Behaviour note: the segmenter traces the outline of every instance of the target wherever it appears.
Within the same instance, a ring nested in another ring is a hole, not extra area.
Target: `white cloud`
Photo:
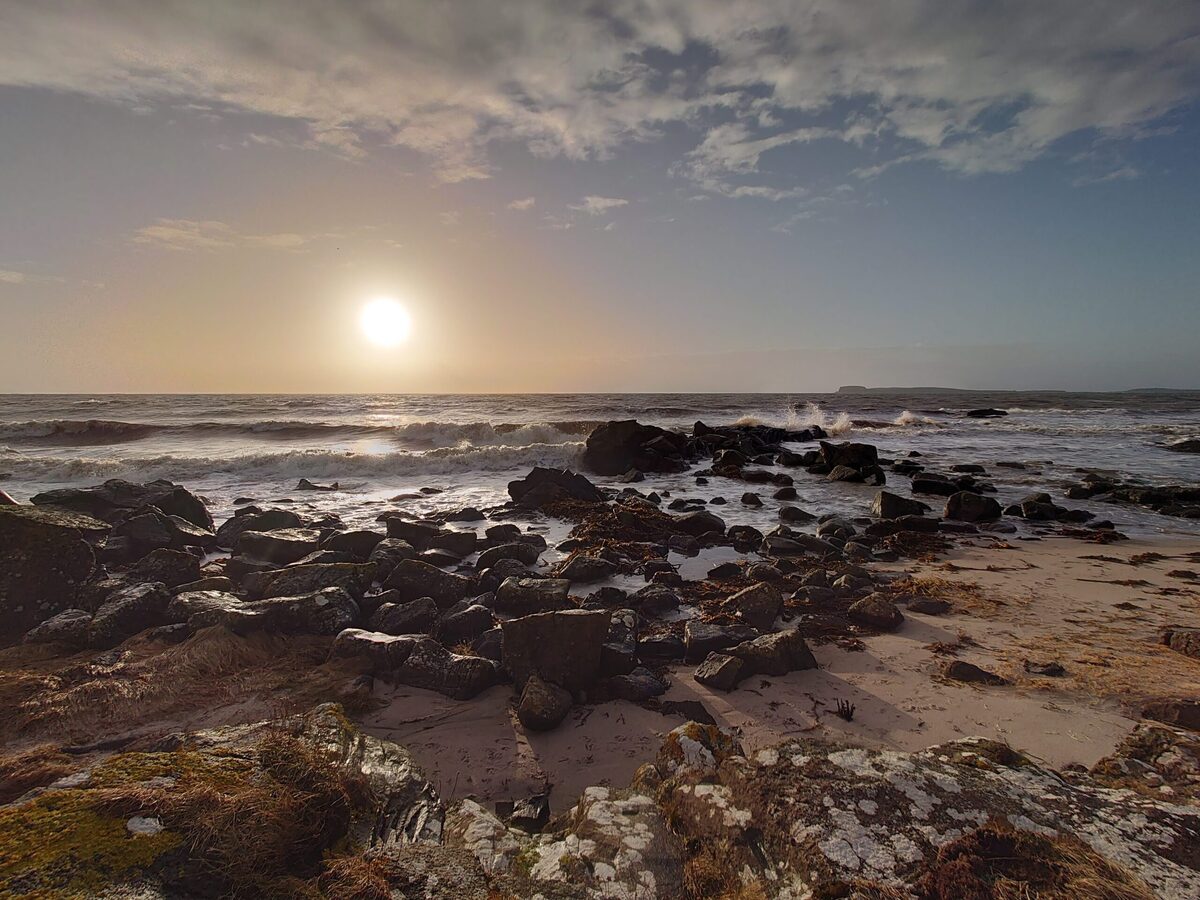
[[[591,215],[604,215],[610,210],[628,205],[628,200],[620,198],[611,198],[593,195],[583,197],[579,204],[568,204],[569,209]]]
[[[36,274],[10,269],[0,269],[0,284],[22,284],[26,285],[41,284],[52,284],[65,283],[66,279],[59,276]]]
[[[479,0],[434,5],[422,0],[370,0],[356,5],[318,0],[262,0],[253,4],[188,4],[138,0],[106,6],[83,0],[8,0],[0,17],[0,83],[82,93],[145,111],[162,104],[202,107],[201,116],[241,109],[303,124],[309,145],[355,160],[382,142],[424,154],[439,180],[464,181],[493,175],[487,147],[496,141],[520,143],[536,156],[603,160],[631,142],[655,140],[670,125],[684,124],[698,133],[697,145],[676,170],[709,190],[735,196],[794,197],[795,183],[741,183],[756,176],[762,154],[824,137],[868,149],[876,159],[852,163],[866,173],[921,159],[964,174],[1015,171],[1078,130],[1134,139],[1154,132],[1156,120],[1200,94],[1200,3],[1121,0],[1074,0],[863,0],[853,3],[702,0],[613,0],[599,7],[542,0],[507,3]]]
[[[514,200],[507,204],[507,208],[511,210],[522,211],[526,211],[532,209],[535,205],[536,201],[535,197],[530,196],[525,198]]]
[[[313,240],[315,236],[292,233],[269,233],[263,234],[243,233],[220,221],[204,221],[184,219],[159,219],[153,224],[137,230],[129,239],[135,244],[163,249],[186,251],[203,251],[243,247],[258,247],[294,251],[298,251]]]
[[[28,277],[23,273],[11,270],[4,270],[0,269],[0,282],[12,284],[17,284],[24,283]]]

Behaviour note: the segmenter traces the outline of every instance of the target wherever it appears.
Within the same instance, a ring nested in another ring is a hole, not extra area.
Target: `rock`
[[[216,625],[241,633],[253,630],[263,630],[291,634],[335,635],[357,623],[360,612],[353,599],[341,588],[332,587],[311,593],[288,597],[275,597],[252,601],[244,601],[235,596],[215,591],[182,593],[169,601],[164,618],[170,622],[186,622],[195,630]]]
[[[790,501],[798,499],[798,494],[795,488],[790,486],[786,486],[780,488],[773,493],[772,497],[777,500],[784,501]]]
[[[108,648],[115,647],[127,638],[160,623],[172,597],[163,583],[145,583],[120,590],[98,608],[92,619],[88,631],[88,645],[98,648]]]
[[[503,560],[514,560],[519,562],[524,566],[531,566],[537,563],[540,553],[539,548],[529,543],[521,541],[513,541],[499,544],[491,547],[481,552],[476,563],[476,569],[481,572],[492,567],[497,563]]]
[[[335,482],[329,485],[323,485],[313,482],[306,478],[300,478],[296,486],[296,490],[332,492],[339,490],[339,484]]]
[[[298,565],[249,575],[242,582],[249,599],[256,599],[309,593],[329,587],[340,587],[357,600],[363,596],[374,580],[375,566],[368,563],[329,563],[325,564]]]
[[[590,583],[606,579],[614,575],[618,567],[608,560],[598,556],[579,555],[570,559],[559,571],[560,577],[575,583]]]
[[[368,562],[376,567],[376,577],[385,583],[395,569],[401,562],[417,558],[417,551],[408,542],[398,538],[385,538],[376,544],[368,557]]]
[[[565,578],[543,579],[509,577],[502,582],[496,592],[495,609],[500,612],[518,615],[564,609],[569,606],[568,596],[571,583]]]
[[[432,598],[422,598],[399,605],[392,603],[385,603],[378,607],[367,622],[370,630],[391,635],[414,634],[430,634],[438,620],[439,610]]]
[[[521,693],[517,711],[519,720],[528,729],[535,731],[549,731],[556,727],[570,711],[573,701],[570,692],[557,685],[545,682],[537,674],[533,674],[526,681]]]
[[[549,502],[565,500],[576,500],[593,503],[603,502],[605,498],[603,492],[582,475],[570,471],[535,466],[525,478],[508,483],[508,491],[515,504],[528,508],[539,508]]]
[[[279,529],[292,529],[302,527],[303,521],[299,515],[292,511],[283,509],[257,510],[251,507],[245,507],[218,528],[215,537],[217,546],[227,549],[232,549],[241,533],[249,531],[267,532]]]
[[[743,660],[737,657],[714,652],[708,654],[700,665],[694,670],[693,677],[700,684],[727,692],[733,690],[741,680],[745,666]]]
[[[235,551],[257,560],[280,565],[286,565],[295,562],[319,548],[321,536],[320,532],[314,529],[286,528],[267,532],[245,531],[238,536],[234,545]]]
[[[91,542],[100,539],[110,531],[107,524],[87,515],[22,505],[2,505],[0,509],[0,644],[16,640],[26,631],[55,614],[75,606],[81,586],[93,572],[96,562]]]
[[[950,496],[946,503],[944,514],[945,518],[968,522],[974,522],[1000,519],[1003,510],[1000,505],[995,499],[966,491],[960,491]]]
[[[508,818],[509,825],[530,834],[539,833],[550,821],[551,809],[547,795],[542,794],[517,802]]]
[[[1168,724],[1178,726],[1200,732],[1200,702],[1189,699],[1179,699],[1165,698],[1151,700],[1144,704],[1141,711],[1143,717]]]
[[[675,518],[674,523],[676,528],[683,533],[696,537],[712,533],[718,534],[724,534],[726,525],[722,519],[706,510],[699,510]]]
[[[629,599],[639,610],[642,614],[650,616],[661,617],[679,608],[680,602],[678,595],[667,586],[659,584],[651,584],[635,592]]]
[[[177,516],[204,530],[211,531],[214,525],[212,518],[203,502],[189,491],[169,481],[161,480],[139,485],[118,479],[112,479],[92,488],[68,488],[49,491],[35,495],[31,501],[34,505],[55,507],[85,514],[112,524],[122,521],[132,512],[147,507],[154,507],[167,516]]]
[[[744,505],[754,507],[761,507],[763,503],[759,495],[753,492],[745,492],[741,498],[741,503]]]
[[[907,600],[906,607],[908,611],[929,615],[941,615],[951,611],[951,603],[943,599],[917,596]]]
[[[87,646],[89,628],[93,614],[83,609],[67,609],[34,627],[25,634],[24,643],[58,643],[75,648]]]
[[[1023,666],[1024,670],[1029,674],[1046,677],[1063,677],[1066,673],[1065,669],[1058,661],[1041,662],[1037,662],[1029,660],[1025,660]]]
[[[733,646],[757,638],[759,629],[751,625],[719,625],[705,622],[699,619],[689,619],[684,626],[685,653],[683,658],[689,662],[697,662],[704,659],[714,651],[721,651]]]
[[[441,550],[461,559],[475,552],[478,541],[477,535],[471,531],[443,530],[431,540],[431,549]]]
[[[1200,628],[1170,627],[1163,630],[1161,634],[1161,643],[1177,652],[1196,659],[1200,659]]]
[[[847,616],[854,621],[874,628],[886,631],[896,630],[903,621],[903,616],[893,602],[885,595],[874,593],[851,604],[847,611]]]
[[[727,653],[742,660],[746,664],[742,676],[757,675],[782,676],[792,671],[817,668],[817,663],[799,631],[789,630],[763,636],[730,648]]]
[[[574,693],[585,689],[595,681],[600,669],[601,648],[606,639],[610,623],[610,615],[605,611],[567,610],[533,614],[501,623],[503,642],[502,665],[520,688],[529,676],[535,674]]]
[[[493,661],[479,657],[454,654],[447,650],[439,643],[431,638],[413,638],[412,650],[391,675],[400,683],[437,692],[458,700],[468,700],[498,682],[498,670]]]
[[[174,588],[201,579],[200,561],[197,557],[184,551],[162,548],[153,551],[142,558],[133,566],[128,574],[131,580],[142,582],[161,582],[169,588]]]
[[[338,552],[345,552],[353,555],[357,561],[366,561],[377,546],[386,536],[371,530],[350,530],[333,534],[321,545],[322,549]]]
[[[887,491],[879,491],[876,495],[872,504],[871,515],[879,518],[892,519],[910,515],[920,516],[931,509],[928,505],[917,500],[903,497]]]
[[[981,408],[969,410],[964,415],[973,418],[990,418],[1007,416],[1008,412],[1002,409],[988,408]]]
[[[399,562],[385,583],[388,588],[397,590],[401,600],[413,600],[430,596],[440,608],[445,609],[464,599],[474,588],[473,581],[465,577],[446,572],[434,566],[416,559],[410,559]]]
[[[960,660],[950,660],[944,664],[941,671],[944,676],[952,680],[998,686],[1009,684],[1007,679],[973,664]]]
[[[918,475],[912,479],[911,486],[912,492],[917,493],[930,494],[949,497],[959,492],[961,488],[957,482],[949,479],[944,476],[926,472]]]
[[[783,599],[779,589],[770,583],[760,582],[727,598],[723,605],[726,609],[739,615],[742,619],[761,632],[770,631],[782,608]]]
[[[791,506],[782,506],[779,510],[779,519],[784,522],[794,524],[801,524],[813,521],[817,518],[815,515],[799,507]]]
[[[639,666],[629,673],[610,677],[595,692],[600,698],[625,700],[634,703],[644,703],[665,693],[669,688],[668,683],[647,668]]]
[[[473,640],[492,628],[493,622],[492,611],[486,606],[476,603],[468,605],[458,604],[446,612],[437,626],[437,635],[440,640],[447,644]]]
[[[1200,438],[1192,438],[1190,439],[1183,439],[1166,445],[1166,449],[1175,452],[1200,453]]]
[[[640,660],[653,664],[672,662],[683,659],[686,652],[685,643],[678,637],[671,632],[641,637],[637,642],[637,655]]]
[[[407,543],[417,552],[422,552],[430,548],[434,540],[440,532],[440,528],[434,524],[410,521],[394,516],[386,519],[387,534],[389,538],[397,538]]]
[[[634,420],[609,421],[595,428],[588,437],[583,456],[584,467],[597,474],[612,476],[620,475],[633,468],[644,472],[680,472],[686,467],[682,457],[687,447],[687,437],[653,426],[640,424]]]

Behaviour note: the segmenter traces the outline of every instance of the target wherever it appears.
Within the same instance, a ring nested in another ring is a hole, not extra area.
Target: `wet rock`
[[[942,674],[947,678],[958,681],[996,686],[1007,685],[1008,680],[998,675],[966,661],[958,660],[950,660],[942,666]]]
[[[760,507],[764,504],[758,494],[753,492],[745,492],[741,498],[741,503],[744,505],[754,507]]]
[[[772,496],[775,500],[786,501],[796,500],[798,496],[796,489],[791,486],[780,487]]]
[[[876,494],[872,505],[871,515],[879,518],[892,519],[912,515],[919,516],[931,509],[928,505],[917,500],[903,497],[887,491],[881,491]]]
[[[478,572],[479,587],[483,590],[495,592],[505,580],[511,577],[524,578],[531,574],[524,563],[517,559],[500,559],[493,565]]]
[[[430,596],[444,610],[468,596],[475,586],[471,579],[444,571],[434,566],[416,559],[400,561],[385,582],[387,587],[399,591],[401,600],[413,600]]]
[[[792,671],[817,668],[817,663],[799,631],[789,630],[763,636],[730,648],[727,653],[742,660],[745,664],[743,675],[784,675]]]
[[[440,528],[435,524],[411,521],[392,514],[386,520],[387,533],[389,538],[397,538],[408,543],[416,552],[422,552],[430,548],[434,539],[440,532]]]
[[[438,621],[439,610],[432,598],[422,598],[402,604],[384,603],[377,608],[368,621],[368,628],[373,631],[391,635],[414,634],[429,634]]]
[[[817,516],[799,507],[791,506],[782,506],[778,513],[780,521],[791,524],[803,524],[816,520]]]
[[[576,500],[593,503],[605,501],[603,492],[582,475],[566,470],[541,467],[535,467],[525,478],[508,483],[508,492],[517,505],[533,509],[539,508],[549,502],[564,500]]]
[[[34,505],[54,507],[84,514],[114,524],[124,520],[132,511],[153,506],[166,515],[179,517],[203,529],[211,531],[214,525],[212,518],[203,502],[184,488],[166,480],[159,480],[143,484],[137,484],[118,479],[111,479],[98,486],[90,488],[68,488],[49,491],[35,495],[31,501]]]
[[[722,519],[706,510],[699,510],[675,518],[675,525],[681,532],[696,537],[700,537],[709,534],[724,534],[726,525]]]
[[[1182,439],[1166,445],[1165,449],[1175,452],[1194,453],[1200,453],[1200,438],[1193,438],[1189,439]]]
[[[637,653],[640,660],[653,664],[677,661],[684,658],[686,649],[683,641],[676,635],[668,633],[650,635],[640,638],[637,643]]]
[[[279,529],[291,529],[303,527],[303,519],[291,510],[279,509],[259,510],[252,507],[245,507],[217,529],[215,537],[217,546],[232,550],[241,534],[248,531],[267,532]]]
[[[358,561],[366,561],[376,547],[386,536],[378,532],[367,530],[349,530],[332,534],[321,546],[324,550],[349,553]]]
[[[386,582],[395,569],[401,562],[417,558],[417,551],[407,542],[402,539],[389,537],[382,540],[375,545],[368,557],[368,562],[376,567],[376,575],[379,580]]]
[[[469,555],[476,551],[478,540],[477,535],[471,531],[443,530],[432,539],[430,549],[443,551],[450,554],[459,559]]]
[[[969,409],[964,415],[971,418],[991,418],[1007,416],[1008,412],[1002,409],[990,408]]]
[[[690,619],[685,623],[684,630],[685,651],[684,660],[690,662],[697,662],[704,659],[715,651],[721,651],[741,643],[755,639],[758,635],[758,629],[751,625],[719,625],[705,622],[699,619]]]
[[[531,566],[537,563],[540,553],[538,548],[522,540],[498,544],[487,549],[480,554],[476,563],[476,569],[480,571],[493,567],[502,560],[516,560],[523,566]]]
[[[770,631],[782,608],[783,598],[778,588],[768,582],[761,582],[729,596],[724,604],[726,610],[736,613],[745,621],[759,631]]]
[[[568,598],[570,582],[564,578],[548,579],[522,578],[509,577],[502,582],[496,591],[495,609],[500,612],[520,615],[564,609],[570,605]]]
[[[321,536],[318,530],[297,528],[286,528],[267,532],[245,531],[238,536],[234,548],[236,552],[264,562],[283,565],[295,562],[319,548]]]
[[[651,584],[634,593],[629,599],[643,615],[657,617],[661,617],[677,610],[680,604],[679,596],[668,587],[660,584]]]
[[[875,593],[859,600],[852,604],[847,611],[847,615],[854,621],[881,630],[890,631],[899,627],[903,621],[903,616],[893,602],[884,595]]]
[[[501,623],[503,638],[502,663],[516,685],[522,686],[529,676],[535,674],[574,693],[583,690],[595,681],[600,671],[601,649],[606,640],[610,624],[610,615],[603,611],[578,610],[537,613]]]
[[[587,439],[583,457],[584,467],[597,474],[613,476],[620,475],[633,468],[644,472],[680,472],[686,467],[683,457],[687,447],[687,437],[650,425],[643,425],[633,420],[609,421],[595,428]]]
[[[870,444],[848,442],[839,444],[820,441],[820,463],[818,467],[832,480],[863,482],[883,484],[886,479],[883,471],[880,467],[877,448]]]
[[[573,702],[571,693],[556,684],[546,682],[536,674],[532,674],[525,682],[517,709],[518,718],[527,729],[535,731],[549,731],[556,727],[570,711]]]
[[[560,577],[574,583],[589,583],[603,580],[612,576],[617,570],[617,566],[608,560],[598,556],[579,555],[570,559],[559,571]]]
[[[163,548],[151,552],[141,559],[133,566],[128,574],[131,580],[142,582],[163,582],[169,589],[200,579],[201,575],[199,558],[188,552],[167,548]]]
[[[331,563],[323,564],[299,565],[247,575],[241,582],[249,599],[256,599],[309,593],[330,587],[340,587],[357,600],[362,597],[373,582],[376,570],[374,565],[367,563]]]
[[[727,692],[733,690],[741,680],[745,666],[743,660],[734,656],[714,652],[708,654],[694,672],[693,677],[700,684]]]
[[[998,519],[1002,513],[1002,509],[1000,505],[995,499],[966,491],[960,491],[950,496],[945,504],[944,518],[968,522],[975,522]]]
[[[21,505],[2,505],[0,509],[0,644],[15,640],[32,627],[66,609],[74,607],[81,587],[95,569],[96,559],[90,542],[101,539],[110,530],[106,523],[82,514]]]
[[[445,612],[437,627],[437,637],[447,644],[473,640],[492,628],[493,622],[492,611],[487,606],[467,601],[463,601]]]
[[[127,638],[161,622],[171,597],[165,585],[161,583],[146,583],[127,588],[116,593],[97,609],[88,629],[88,644],[93,647],[102,648],[115,647]]]
[[[90,624],[92,619],[92,613],[81,609],[67,609],[39,624],[27,632],[24,637],[24,643],[57,643],[76,648],[86,646]]]

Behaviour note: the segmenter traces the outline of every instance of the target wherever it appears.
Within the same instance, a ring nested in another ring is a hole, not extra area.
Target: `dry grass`
[[[926,575],[915,575],[895,585],[897,591],[946,601],[950,603],[955,613],[968,613],[983,618],[998,615],[1002,608],[1009,606],[1011,601],[1003,600],[988,593],[976,582],[958,580]]]
[[[1006,822],[994,821],[942,847],[937,857],[916,882],[916,894],[923,900],[1108,900],[1152,900],[1156,896],[1143,882],[1126,869],[1108,861],[1077,839],[1067,836],[1049,838],[1015,829]]]
[[[11,802],[30,790],[44,786],[78,769],[78,761],[52,745],[41,745],[22,751],[0,755],[0,805]]]
[[[391,900],[392,895],[389,878],[390,869],[385,860],[365,858],[361,856],[345,856],[329,860],[324,871],[317,880],[317,885],[323,896],[348,900]]]

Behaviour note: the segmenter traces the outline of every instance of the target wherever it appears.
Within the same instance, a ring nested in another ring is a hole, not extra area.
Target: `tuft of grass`
[[[0,806],[12,802],[30,790],[45,786],[77,769],[78,762],[55,746],[47,744],[16,752],[0,755]]]

